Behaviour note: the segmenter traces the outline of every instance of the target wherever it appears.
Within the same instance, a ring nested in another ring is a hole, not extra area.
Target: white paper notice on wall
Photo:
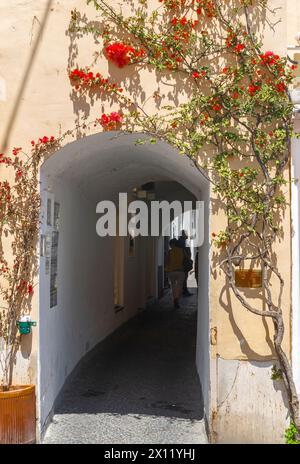
[[[6,101],[6,82],[4,78],[0,76],[0,101]]]

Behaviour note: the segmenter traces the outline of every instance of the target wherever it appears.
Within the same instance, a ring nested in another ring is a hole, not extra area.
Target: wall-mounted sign
[[[49,275],[50,271],[50,258],[48,257],[46,257],[45,262],[45,274],[48,275]]]
[[[246,269],[235,270],[235,284],[237,287],[244,288],[258,288],[262,287],[262,270]]]
[[[53,226],[56,231],[58,231],[59,223],[60,205],[59,203],[55,202],[54,203],[54,215]]]
[[[59,226],[60,204],[58,202],[54,202],[53,215],[53,224],[51,250],[50,275],[50,308],[51,308],[57,305],[58,301],[57,274],[58,276],[58,248],[59,234],[58,230]]]
[[[52,224],[51,218],[52,216],[52,203],[51,198],[48,198],[47,201],[47,208],[46,212],[47,216],[47,226],[51,226]]]
[[[50,308],[51,308],[57,305],[57,281],[58,259],[58,242],[59,234],[57,231],[53,231],[52,234],[51,258],[50,271]]]
[[[52,241],[52,237],[51,233],[48,232],[46,235],[45,246],[45,271],[46,275],[49,275],[50,271],[50,263],[51,251]]]

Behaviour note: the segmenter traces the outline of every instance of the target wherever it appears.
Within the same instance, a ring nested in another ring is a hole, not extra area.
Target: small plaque
[[[262,271],[260,270],[246,269],[235,270],[235,283],[237,287],[244,288],[261,288],[262,286]]]
[[[56,231],[58,231],[59,222],[60,210],[60,204],[56,202],[54,202],[54,215],[53,226]]]
[[[51,219],[52,203],[51,198],[48,198],[47,201],[47,225],[51,226],[52,224]]]
[[[45,274],[48,275],[50,274],[50,258],[46,257],[45,262]]]

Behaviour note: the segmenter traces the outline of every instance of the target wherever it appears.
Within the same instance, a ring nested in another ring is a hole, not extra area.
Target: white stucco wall
[[[197,332],[196,364],[201,384],[206,418],[210,423],[210,411],[211,407],[210,402],[210,385],[211,381],[210,364],[210,341],[209,343],[210,325],[209,296],[209,265],[210,243],[209,237],[210,225],[210,199],[209,188],[203,191],[199,199],[204,202],[204,242],[199,251],[199,259],[198,294],[198,309]]]
[[[40,271],[40,355],[39,359],[40,383],[40,420],[43,425],[63,384],[78,362],[86,353],[128,319],[134,315],[145,302],[145,263],[147,244],[142,245],[142,239],[136,239],[135,257],[129,257],[125,249],[124,264],[124,309],[116,313],[114,309],[113,294],[113,238],[99,238],[96,233],[96,205],[80,194],[74,185],[63,179],[48,182],[42,175],[42,190],[47,186],[53,194],[55,201],[60,202],[59,246],[58,253],[58,305],[50,309],[50,276],[45,274],[45,258],[41,256]],[[45,212],[45,201],[41,210]]]

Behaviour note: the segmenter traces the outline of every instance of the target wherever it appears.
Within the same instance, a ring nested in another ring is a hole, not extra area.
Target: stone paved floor
[[[87,443],[128,444],[141,443],[164,444],[191,444],[207,442],[204,425],[200,386],[195,367],[196,307],[196,296],[185,298],[180,310],[173,310],[171,303],[170,296],[166,295],[160,305],[144,311],[99,345],[91,358],[84,363],[65,392],[61,404],[45,436],[44,443]]]

